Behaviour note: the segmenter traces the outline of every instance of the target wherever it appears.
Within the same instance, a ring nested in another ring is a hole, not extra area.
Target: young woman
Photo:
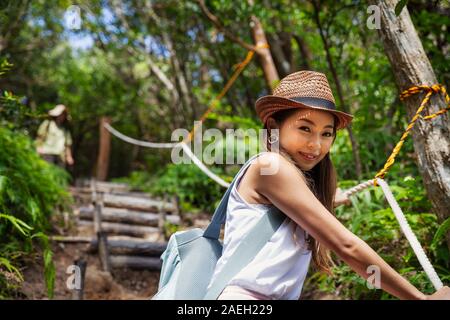
[[[211,283],[237,247],[241,239],[271,206],[276,206],[288,217],[254,259],[231,280],[217,299],[299,299],[311,259],[315,268],[329,273],[332,262],[329,250],[333,251],[356,272],[365,279],[373,274],[367,272],[369,266],[376,266],[380,272],[379,277],[382,289],[401,299],[450,299],[450,289],[446,286],[431,296],[424,295],[395,271],[373,250],[363,241],[343,226],[334,216],[336,185],[336,176],[329,153],[336,136],[336,131],[344,128],[352,121],[352,116],[336,110],[332,93],[324,74],[310,71],[300,71],[283,78],[272,95],[259,98],[255,109],[268,131],[267,152],[261,153],[242,170],[229,197],[225,228],[223,253],[217,264]],[[265,170],[271,174],[263,174]]]

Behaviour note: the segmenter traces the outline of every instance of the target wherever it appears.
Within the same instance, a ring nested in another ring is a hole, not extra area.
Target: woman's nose
[[[321,146],[320,139],[316,137],[312,138],[308,141],[308,147],[311,149],[315,149],[320,150]]]

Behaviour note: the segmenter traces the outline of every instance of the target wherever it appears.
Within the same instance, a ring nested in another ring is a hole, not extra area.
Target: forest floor
[[[100,261],[98,255],[87,253],[89,244],[81,243],[60,243],[52,242],[53,260],[55,267],[55,282],[54,295],[53,299],[62,300],[72,299],[72,295],[73,291],[69,289],[67,283],[71,275],[70,271],[67,273],[68,266],[73,265],[76,259],[83,258],[87,263],[87,267],[85,275],[85,283],[83,299],[90,300],[137,300],[148,299],[156,293],[158,285],[160,273],[146,270],[113,269],[111,274],[102,271]],[[27,267],[22,270],[25,280],[20,289],[22,299],[31,299],[35,300],[48,299],[44,276],[44,269],[42,255],[38,253],[27,261]]]

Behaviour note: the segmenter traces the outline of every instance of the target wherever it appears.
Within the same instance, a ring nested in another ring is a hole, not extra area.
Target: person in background
[[[48,112],[49,116],[38,128],[36,141],[37,151],[43,159],[50,163],[57,165],[63,168],[74,165],[74,160],[72,156],[71,148],[72,144],[72,138],[68,128],[68,110],[66,106],[62,104],[58,104]]]

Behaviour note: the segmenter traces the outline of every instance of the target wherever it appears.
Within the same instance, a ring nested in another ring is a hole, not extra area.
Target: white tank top
[[[268,242],[248,265],[241,270],[228,284],[238,286],[272,298],[278,300],[298,300],[300,296],[303,285],[309,266],[311,258],[311,252],[307,247],[304,230],[290,219],[286,219]],[[222,255],[218,261],[210,284],[211,284],[240,243],[241,239],[255,226],[261,216],[265,214],[272,205],[260,204],[250,204],[245,201],[236,190],[248,167],[255,161],[255,157],[241,172],[237,178],[229,197],[224,233],[223,250]]]

